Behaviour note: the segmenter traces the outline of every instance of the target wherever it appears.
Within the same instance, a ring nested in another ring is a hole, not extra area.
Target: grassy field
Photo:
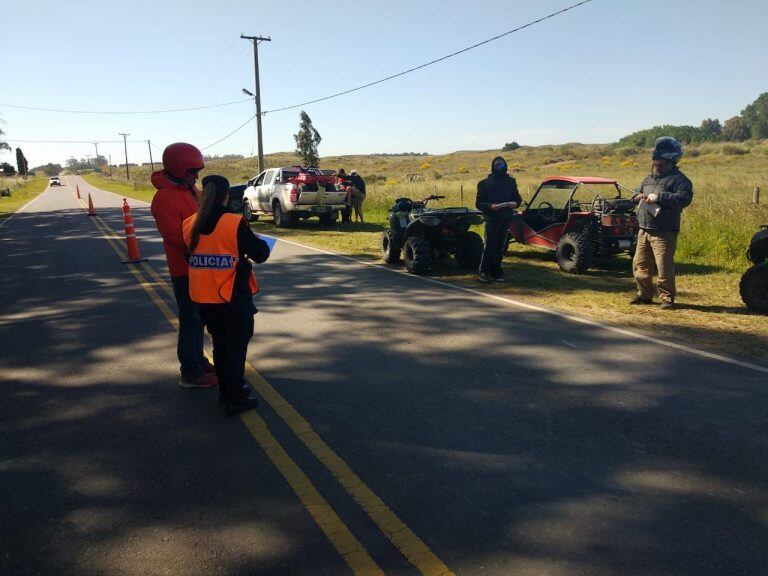
[[[47,186],[49,180],[47,176],[40,176],[29,177],[26,181],[20,177],[0,177],[0,189],[10,188],[12,196],[8,197],[0,197],[0,222],[12,214],[25,204],[43,192]]]
[[[748,263],[744,255],[749,239],[761,224],[768,223],[768,206],[750,204],[755,186],[768,191],[768,141],[740,144],[705,144],[687,149],[680,168],[694,181],[694,202],[684,213],[678,251],[678,310],[662,314],[658,307],[630,308],[627,302],[634,292],[630,258],[623,256],[600,262],[597,268],[582,275],[565,275],[547,253],[514,245],[504,262],[509,283],[482,288],[623,326],[628,326],[711,349],[744,356],[765,357],[768,343],[768,324],[765,317],[748,313],[738,295],[738,282]],[[448,197],[440,205],[473,205],[477,180],[486,176],[491,160],[498,151],[470,151],[438,156],[408,157],[352,156],[322,158],[321,167],[357,169],[367,181],[366,224],[321,228],[316,220],[305,221],[289,229],[275,229],[269,221],[255,223],[253,229],[370,260],[379,260],[379,237],[386,220],[386,210],[399,195],[420,198],[434,193]],[[529,199],[542,177],[557,174],[613,177],[633,189],[650,170],[649,151],[607,145],[569,145],[526,147],[504,154],[517,181],[524,199]],[[148,167],[133,168],[131,184],[115,175],[112,180],[96,175],[86,176],[91,184],[146,201],[152,196]],[[253,177],[258,172],[256,158],[229,161],[211,161],[204,172],[224,174],[234,183]],[[464,285],[477,286],[475,275],[464,274],[452,263],[436,266],[432,275]],[[266,156],[267,167],[299,163],[296,157],[286,153]],[[407,183],[406,174],[422,174],[423,182]]]

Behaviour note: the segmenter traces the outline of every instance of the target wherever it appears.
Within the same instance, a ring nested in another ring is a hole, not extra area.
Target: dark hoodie
[[[502,157],[498,156],[491,161],[491,172],[487,178],[479,182],[477,186],[476,207],[483,212],[486,221],[497,222],[504,220],[511,220],[514,214],[514,208],[505,208],[495,211],[491,209],[491,205],[506,202],[516,202],[519,207],[522,201],[515,179],[507,174],[506,170],[499,172],[493,170],[493,163],[500,159],[506,162]]]

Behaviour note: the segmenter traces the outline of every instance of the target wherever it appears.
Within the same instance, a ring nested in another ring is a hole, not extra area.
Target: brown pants
[[[352,188],[352,204],[354,209],[356,221],[364,222],[363,211],[362,207],[364,201],[366,197],[366,194],[356,188]]]
[[[676,291],[675,282],[675,268],[674,257],[676,249],[678,231],[671,231],[641,230],[638,235],[637,246],[633,261],[633,272],[637,287],[638,294],[644,298],[652,299],[654,291],[653,280],[654,273],[658,274],[657,288],[660,300],[674,301]]]

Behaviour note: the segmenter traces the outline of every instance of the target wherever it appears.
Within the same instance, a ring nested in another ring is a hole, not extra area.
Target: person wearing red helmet
[[[205,167],[202,152],[191,144],[179,142],[169,145],[163,152],[163,170],[152,173],[151,182],[157,190],[151,204],[151,210],[162,238],[178,309],[179,327],[177,353],[180,364],[181,377],[179,385],[184,388],[208,388],[218,385],[213,368],[203,354],[203,323],[198,305],[192,302],[189,293],[189,275],[186,251],[182,229],[183,221],[198,211],[199,191],[195,186],[199,172]]]

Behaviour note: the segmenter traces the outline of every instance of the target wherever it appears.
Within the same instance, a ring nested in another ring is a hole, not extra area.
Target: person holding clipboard
[[[522,200],[515,179],[509,175],[506,161],[503,157],[498,156],[493,159],[489,176],[477,184],[476,208],[483,212],[485,221],[485,236],[484,249],[479,271],[479,281],[486,283],[504,281],[502,267],[501,267],[509,226],[515,214],[515,209],[521,204]]]

